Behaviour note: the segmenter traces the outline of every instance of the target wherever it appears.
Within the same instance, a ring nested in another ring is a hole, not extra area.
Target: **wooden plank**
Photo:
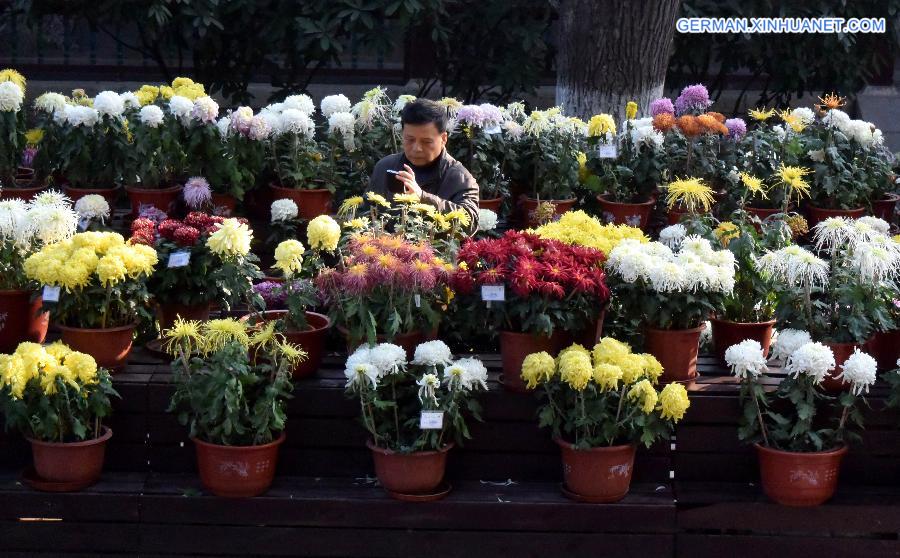
[[[826,556],[830,558],[858,558],[862,556],[883,557],[900,555],[900,541],[855,538],[811,537],[794,537],[751,535],[716,535],[680,533],[676,537],[676,558],[721,558],[725,556],[732,558],[758,558],[762,556]]]
[[[105,523],[90,523],[71,521],[0,521],[0,550],[50,552],[60,555],[68,551],[84,552],[89,551],[95,554],[111,552],[130,553],[139,551],[140,532],[137,523],[119,523],[112,525]]]

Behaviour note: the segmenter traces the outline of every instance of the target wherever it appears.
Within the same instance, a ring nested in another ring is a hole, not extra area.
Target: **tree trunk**
[[[679,0],[562,0],[559,11],[560,17],[558,44],[556,102],[562,107],[565,114],[587,119],[603,111],[612,115],[619,121],[624,120],[624,109],[628,100],[638,102],[640,116],[649,116],[649,103],[662,96],[665,77],[672,46]]]

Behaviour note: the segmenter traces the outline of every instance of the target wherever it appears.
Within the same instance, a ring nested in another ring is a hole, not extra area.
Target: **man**
[[[446,152],[448,119],[445,107],[431,100],[419,99],[406,104],[401,112],[403,152],[385,157],[376,164],[369,185],[370,190],[391,199],[394,193],[389,188],[388,171],[396,171],[396,177],[406,193],[417,196],[421,202],[434,206],[441,213],[462,209],[469,215],[470,224],[464,228],[469,235],[478,229],[479,186],[465,167]]]

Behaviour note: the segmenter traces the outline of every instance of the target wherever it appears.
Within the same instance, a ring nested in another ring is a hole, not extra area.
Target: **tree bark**
[[[624,119],[625,104],[629,101],[636,101],[640,109],[639,116],[649,115],[649,103],[662,95],[680,0],[562,0],[559,11],[560,19],[558,42],[556,101],[563,109],[564,113],[585,119],[602,112],[612,114],[618,122]]]

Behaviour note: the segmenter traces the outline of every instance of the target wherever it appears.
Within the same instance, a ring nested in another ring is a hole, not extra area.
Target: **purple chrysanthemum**
[[[732,118],[726,120],[724,124],[728,130],[728,137],[735,141],[739,141],[747,134],[747,127],[745,121],[740,118]]]
[[[33,163],[34,158],[37,152],[37,147],[29,146],[24,149],[22,153],[21,161],[21,165],[24,167],[31,168]]]
[[[477,105],[464,105],[459,110],[457,114],[457,119],[461,122],[474,127],[481,127],[484,120],[484,115],[482,109]]]
[[[253,290],[260,295],[265,303],[267,310],[280,310],[284,309],[287,295],[281,283],[270,281],[263,281],[253,286]]]
[[[165,212],[157,208],[152,204],[142,204],[139,208],[139,217],[148,219],[158,224],[167,219],[168,217]]]
[[[186,204],[192,209],[200,209],[205,205],[211,201],[211,192],[209,183],[204,177],[196,176],[188,179],[185,184],[183,190],[183,196]]]
[[[503,121],[503,117],[502,113],[498,107],[488,103],[479,105],[482,115],[483,126],[486,128],[490,128],[494,126],[498,126]]]
[[[651,116],[654,117],[662,113],[674,114],[675,109],[671,100],[666,97],[662,97],[651,102],[650,109]]]
[[[705,111],[711,104],[707,88],[703,84],[688,85],[683,89],[681,93],[676,99],[674,106],[676,113],[680,115],[693,111]]]

